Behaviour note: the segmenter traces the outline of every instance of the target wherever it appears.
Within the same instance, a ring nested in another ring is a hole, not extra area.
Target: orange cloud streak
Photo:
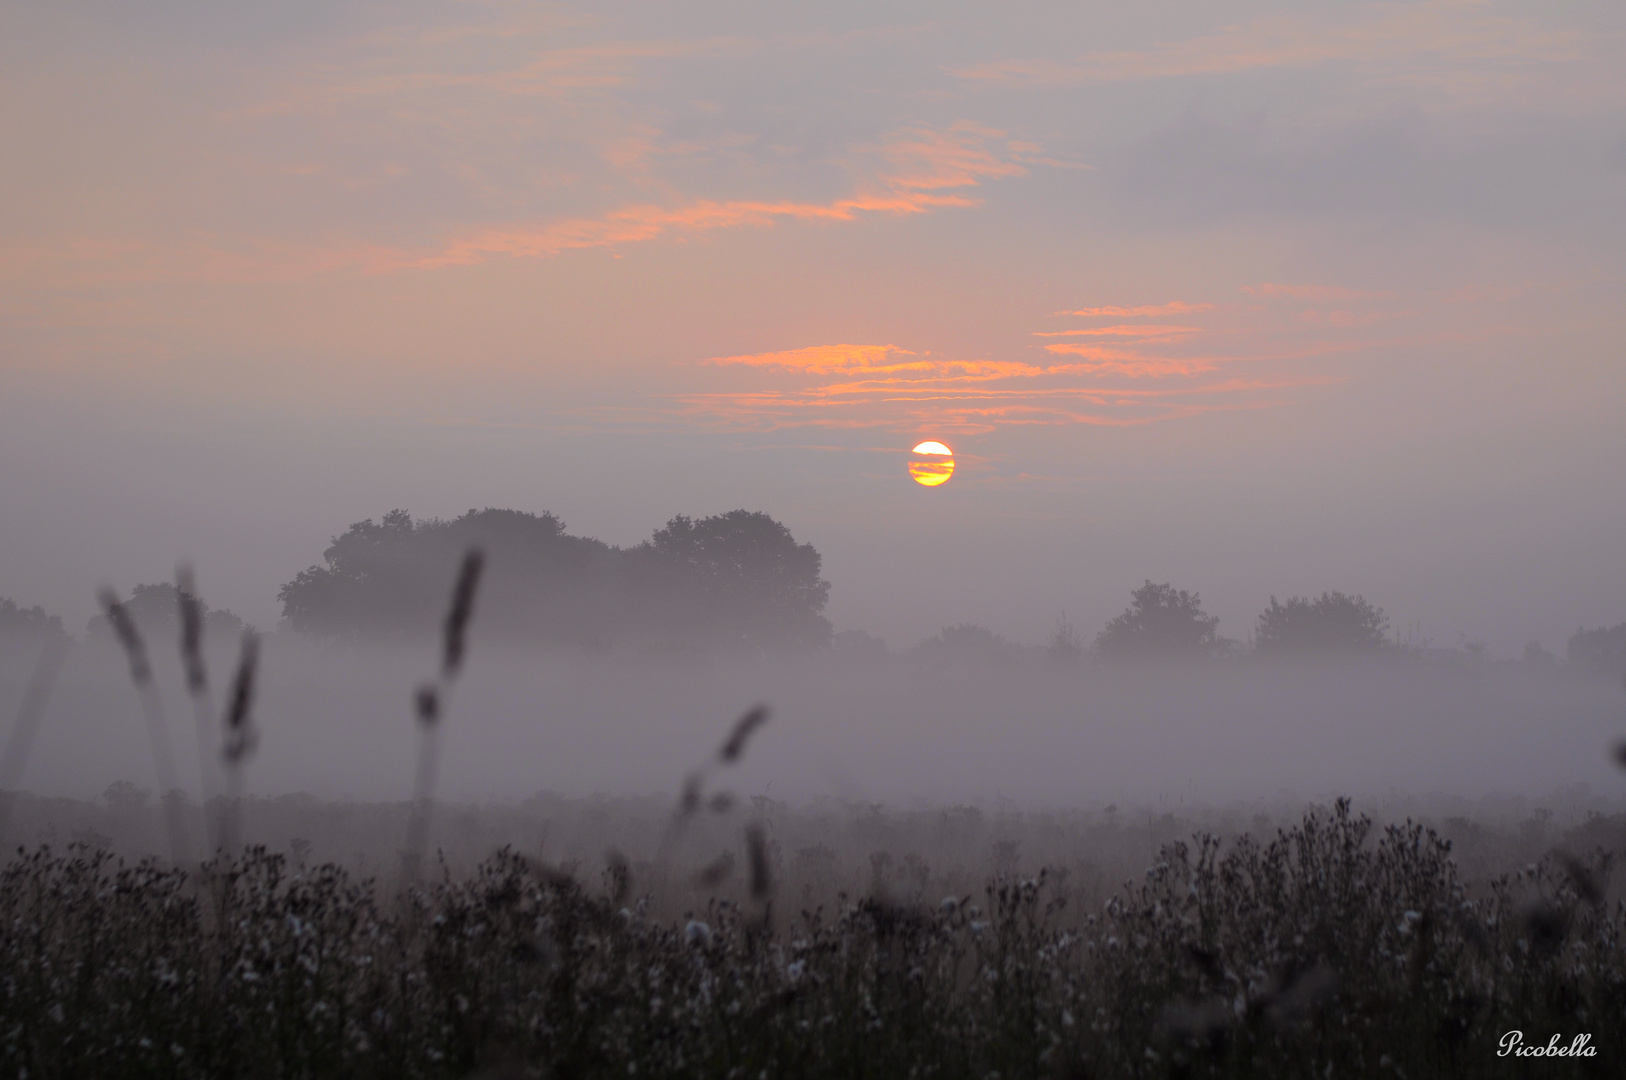
[[[497,257],[542,258],[573,250],[616,247],[651,241],[670,234],[695,235],[721,229],[770,226],[785,221],[846,223],[870,216],[899,216],[978,206],[981,200],[966,192],[986,180],[1027,175],[1027,167],[1015,161],[1017,144],[1000,144],[1004,133],[964,122],[941,129],[906,129],[881,146],[856,152],[861,155],[879,155],[888,165],[856,193],[825,202],[786,199],[736,200],[697,199],[669,206],[645,203],[613,210],[604,215],[489,227],[469,232],[427,252],[372,242],[300,245],[277,239],[248,236],[193,236],[179,243],[91,240],[0,248],[0,279],[42,280],[63,286],[116,280],[235,281],[285,280],[348,272],[379,274],[475,265]]]
[[[1301,316],[1275,305],[1172,301],[1160,304],[1076,309],[1061,315],[1128,319],[1213,312],[1203,323],[1121,323],[1061,331],[1035,331],[1032,336],[1084,338],[1040,343],[1045,359],[949,358],[887,345],[841,344],[709,359],[705,365],[752,372],[751,379],[769,384],[677,396],[675,408],[684,420],[761,429],[798,426],[885,427],[897,430],[986,431],[1003,424],[1140,424],[1171,420],[1219,410],[1269,408],[1291,403],[1293,389],[1342,381],[1338,375],[1296,366],[1310,360],[1358,350],[1380,349],[1407,342],[1341,334],[1340,329],[1388,318],[1383,297],[1324,286],[1265,286],[1246,288],[1252,296],[1336,296],[1360,310],[1321,320],[1310,330]],[[1220,353],[1200,345],[1215,334],[1246,345]],[[1247,379],[1233,374],[1238,364],[1254,365],[1259,374]]]

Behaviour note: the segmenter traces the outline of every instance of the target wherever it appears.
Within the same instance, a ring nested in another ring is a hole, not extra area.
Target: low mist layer
[[[898,805],[976,801],[1055,806],[1392,796],[1541,799],[1585,787],[1611,798],[1620,780],[1609,749],[1625,732],[1618,684],[1537,665],[1436,665],[1385,658],[1339,663],[1221,663],[1199,666],[935,662],[929,657],[829,653],[776,661],[611,659],[483,646],[476,638],[463,676],[444,704],[441,795],[460,800],[519,800],[537,793],[675,796],[686,774],[709,759],[739,713],[760,701],[773,715],[729,779],[738,792],[795,801],[822,797]],[[265,643],[256,713],[263,738],[247,770],[248,791],[378,800],[409,798],[415,749],[412,689],[436,668],[437,654],[429,645],[389,648],[322,644],[279,633]],[[111,641],[90,640],[68,656],[21,782],[27,790],[90,797],[118,780],[154,786],[148,738],[123,659]],[[178,667],[160,664],[158,684],[185,789],[199,794],[196,742]],[[17,655],[0,675],[0,703],[15,709],[28,665]],[[226,672],[231,658],[222,651],[213,667]]]

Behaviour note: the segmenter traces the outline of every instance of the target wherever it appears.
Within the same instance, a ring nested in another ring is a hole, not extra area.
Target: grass
[[[714,897],[682,918],[658,917],[622,863],[596,885],[505,849],[470,873],[387,893],[334,863],[299,869],[261,847],[188,873],[149,861],[130,866],[104,851],[35,849],[0,871],[0,1071],[15,1076],[311,1077],[614,1076],[774,1077],[1329,1076],[1524,1076],[1531,1062],[1494,1054],[1504,1032],[1520,1028],[1530,1043],[1590,1032],[1599,1057],[1543,1062],[1541,1075],[1615,1075],[1626,1032],[1626,907],[1606,904],[1608,858],[1543,860],[1472,893],[1458,880],[1447,841],[1418,824],[1377,829],[1342,802],[1270,837],[1194,838],[1166,845],[1147,874],[1087,908],[1069,888],[1064,869],[993,877],[979,895],[902,903],[877,893],[812,910],[757,912],[751,901]]]

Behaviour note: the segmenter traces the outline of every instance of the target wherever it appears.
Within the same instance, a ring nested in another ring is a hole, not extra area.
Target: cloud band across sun
[[[841,343],[709,358],[697,364],[706,388],[671,396],[668,414],[685,422],[755,431],[807,426],[980,433],[1007,425],[1134,425],[1174,420],[1220,410],[1269,408],[1290,403],[1301,388],[1341,381],[1345,375],[1317,361],[1417,341],[1408,335],[1374,336],[1373,327],[1405,318],[1394,297],[1333,286],[1271,284],[1242,287],[1239,300],[1092,306],[1057,312],[1051,317],[1064,325],[1032,331],[1027,341],[1011,343],[1010,358],[948,356],[893,344]]]

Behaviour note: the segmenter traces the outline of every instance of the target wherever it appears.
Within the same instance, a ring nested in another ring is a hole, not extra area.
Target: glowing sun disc
[[[955,465],[951,449],[941,442],[927,441],[914,446],[908,468],[911,477],[922,486],[934,487],[947,482],[953,475]]]

